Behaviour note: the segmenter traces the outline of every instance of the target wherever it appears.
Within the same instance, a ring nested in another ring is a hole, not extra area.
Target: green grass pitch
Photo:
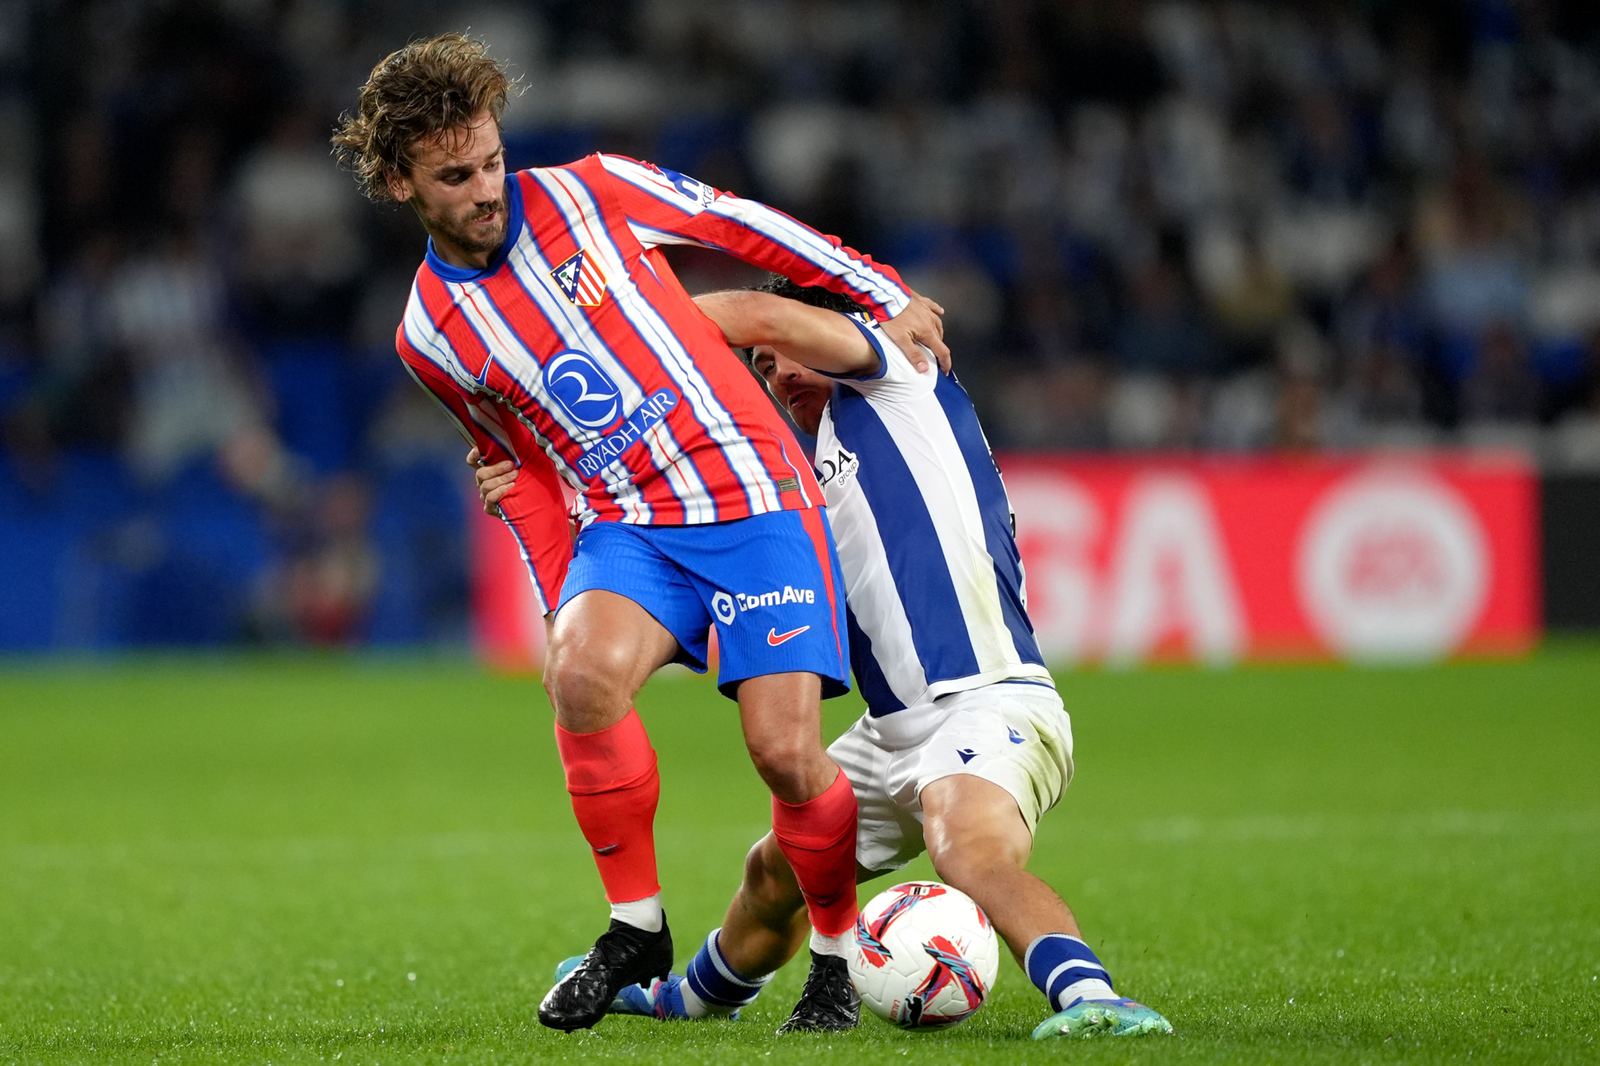
[[[1268,668],[1074,673],[1061,678],[1077,735],[1078,779],[1041,827],[1034,868],[1067,897],[1124,990],[1167,1013],[1175,1038],[1034,1045],[1027,1035],[1044,1013],[1042,1000],[1008,958],[991,1002],[968,1024],[943,1034],[904,1034],[868,1017],[852,1035],[774,1037],[804,977],[792,963],[741,1022],[672,1025],[610,1018],[589,1034],[556,1035],[533,1018],[555,961],[585,948],[606,919],[601,892],[560,783],[545,698],[531,680],[488,676],[466,662],[368,658],[239,658],[0,663],[0,1063],[391,1063],[396,1062],[925,1063],[1600,1062],[1600,645],[1569,642],[1522,662],[1415,669]],[[666,897],[682,963],[717,919],[767,815],[766,798],[741,749],[734,710],[702,679],[658,679],[639,701],[661,755],[664,793],[657,827]],[[837,734],[858,705],[836,700],[826,723]]]

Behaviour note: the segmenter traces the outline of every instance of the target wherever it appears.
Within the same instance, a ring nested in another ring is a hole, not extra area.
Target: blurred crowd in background
[[[1430,0],[1400,4],[1062,0],[539,0],[517,4],[341,0],[37,0],[0,6],[0,546],[27,610],[0,622],[0,646],[94,646],[132,641],[452,642],[465,636],[464,444],[400,368],[391,341],[424,241],[407,207],[366,204],[329,155],[328,134],[375,62],[408,39],[454,28],[485,38],[523,83],[503,122],[512,166],[559,163],[598,149],[641,157],[779,207],[887,263],[947,308],[948,339],[996,448],[1219,450],[1464,446],[1516,447],[1552,468],[1600,468],[1600,4],[1502,0]],[[752,283],[760,274],[711,252],[673,251],[690,291]]]

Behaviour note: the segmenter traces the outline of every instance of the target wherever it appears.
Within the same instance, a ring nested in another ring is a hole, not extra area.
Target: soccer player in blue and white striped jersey
[[[1110,975],[1086,943],[1069,908],[1051,888],[1026,870],[1038,818],[1059,800],[1073,772],[1070,720],[1045,667],[1027,617],[1023,576],[1008,498],[968,395],[931,361],[919,372],[875,323],[826,291],[775,278],[761,291],[711,293],[695,300],[735,347],[747,348],[753,367],[799,426],[817,437],[816,466],[844,575],[852,666],[869,711],[827,750],[850,779],[858,804],[857,862],[860,881],[897,869],[926,849],[940,878],[976,899],[1056,1013],[1035,1030],[1035,1038],[1111,1033],[1171,1032],[1160,1014],[1114,992]],[[709,935],[683,976],[625,989],[612,1009],[672,1019],[738,1012],[806,938],[804,897],[770,834],[750,851],[743,881],[720,928]],[[843,1029],[854,1026],[859,1008],[842,961],[814,957],[808,981],[830,983],[801,997],[818,1016],[789,1019],[788,1028]],[[478,475],[488,502],[505,473],[488,467]]]

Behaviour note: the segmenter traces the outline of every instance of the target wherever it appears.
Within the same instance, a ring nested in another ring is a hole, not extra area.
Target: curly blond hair
[[[331,143],[341,164],[353,172],[365,196],[378,202],[394,198],[387,184],[390,175],[408,176],[414,161],[412,153],[417,146],[452,130],[466,127],[473,118],[487,110],[497,123],[516,84],[507,75],[502,64],[488,56],[486,43],[458,33],[449,33],[427,40],[415,41],[389,55],[376,66],[361,89],[355,113],[345,113]]]

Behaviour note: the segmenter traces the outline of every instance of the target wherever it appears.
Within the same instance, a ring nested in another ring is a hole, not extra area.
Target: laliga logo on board
[[[1480,525],[1470,508],[1447,483],[1422,473],[1388,471],[1356,475],[1330,490],[1310,514],[1300,540],[1297,574],[1302,604],[1318,633],[1340,653],[1359,659],[1428,659],[1451,653],[1473,628],[1488,594],[1488,552]]]
[[[1028,608],[1042,653],[1060,662],[1097,658],[1118,666],[1171,655],[1222,664],[1254,651],[1269,655],[1330,653],[1352,659],[1416,660],[1449,655],[1474,638],[1490,604],[1496,559],[1488,525],[1464,493],[1427,466],[1368,465],[1330,481],[1293,467],[1198,469],[1110,466],[1081,478],[1061,468],[1032,463],[1007,472],[1007,488],[1016,513],[1017,542],[1026,567]]]
[[[605,372],[585,353],[571,350],[559,354],[544,367],[545,388],[556,400],[568,417],[585,429],[598,430],[612,425],[620,414],[621,392]]]
[[[1170,470],[1137,474],[1127,485],[1115,524],[1096,498],[1072,478],[1055,473],[1013,472],[1007,475],[1007,489],[1016,513],[1017,539],[1026,567],[1028,607],[1042,651],[1050,658],[1072,661],[1098,655],[1114,665],[1129,665],[1148,659],[1174,640],[1193,658],[1219,665],[1231,662],[1245,651],[1249,638],[1241,596],[1224,537],[1204,483],[1191,476]]]

